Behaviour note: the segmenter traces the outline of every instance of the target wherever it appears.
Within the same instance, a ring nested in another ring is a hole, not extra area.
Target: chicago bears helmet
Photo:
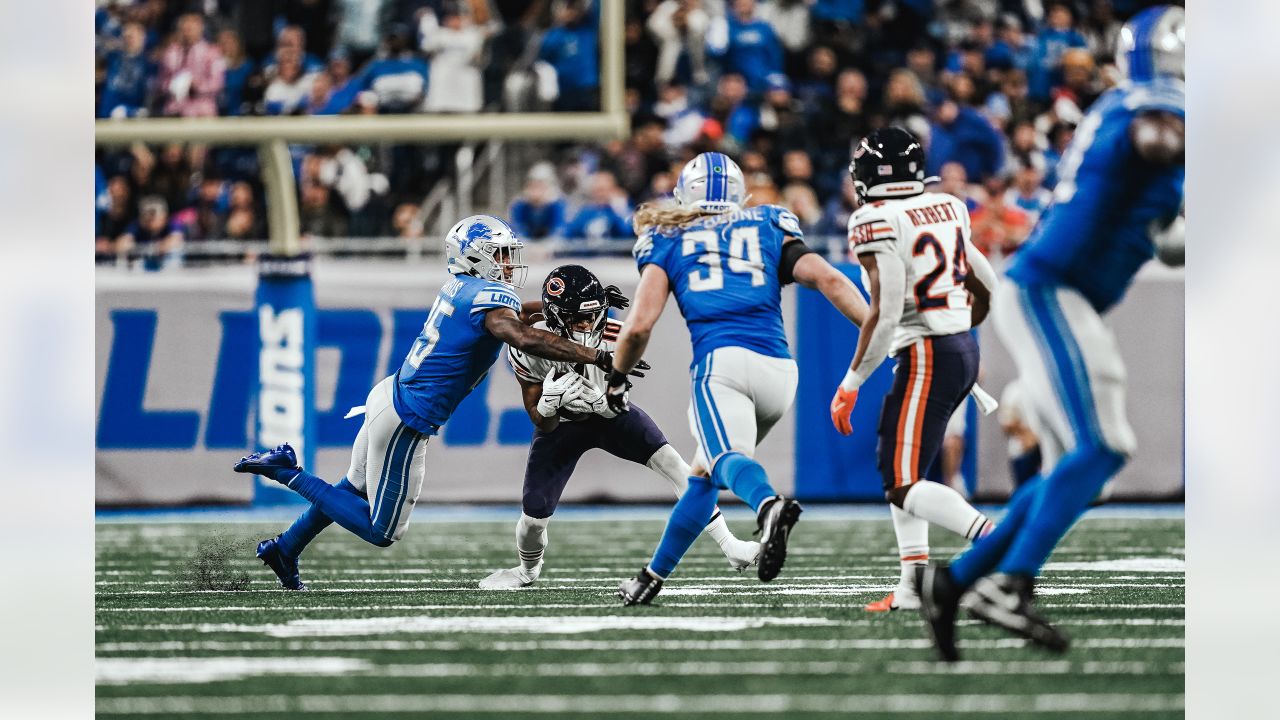
[[[912,133],[901,127],[887,127],[872,132],[864,138],[855,150],[849,169],[859,195],[864,198],[878,199],[913,196],[923,192],[925,185],[930,179],[925,177],[925,157],[922,145]]]
[[[1122,28],[1117,42],[1116,59],[1117,67],[1127,79],[1137,82],[1143,82],[1161,78],[1185,79],[1185,11],[1181,7],[1157,6],[1146,9],[1133,16]]]
[[[513,229],[499,218],[486,215],[473,215],[462,220],[453,227],[445,238],[445,246],[449,272],[453,274],[465,274],[522,288],[529,268],[521,262],[523,245],[516,236]]]
[[[610,303],[608,292],[597,277],[583,266],[570,264],[556,267],[544,280],[542,295],[545,320],[550,330],[589,347],[599,346],[606,325]],[[589,323],[589,330],[575,330],[575,325],[585,322]]]
[[[746,199],[746,183],[741,170],[737,164],[725,154],[717,152],[703,152],[688,162],[683,169],[672,193],[681,205],[716,213],[739,210]]]

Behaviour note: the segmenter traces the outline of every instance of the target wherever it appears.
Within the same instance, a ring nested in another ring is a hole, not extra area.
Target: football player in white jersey
[[[928,564],[928,523],[934,523],[973,541],[994,527],[988,519],[948,485],[925,481],[925,473],[939,452],[948,422],[975,384],[980,352],[970,330],[985,318],[997,277],[984,256],[972,245],[969,214],[963,201],[950,195],[925,192],[925,157],[919,141],[903,128],[891,127],[872,132],[857,148],[850,169],[862,204],[850,217],[848,227],[849,247],[862,266],[871,301],[871,315],[861,329],[855,356],[831,403],[831,419],[840,433],[851,434],[850,417],[860,386],[889,355],[898,360],[893,387],[885,398],[879,424],[877,457],[899,547],[901,576],[897,588],[885,598],[866,606],[868,612],[918,608],[920,602],[913,583],[915,566]]]
[[[597,448],[621,458],[644,465],[670,482],[677,497],[685,491],[691,470],[650,417],[633,403],[629,412],[620,414],[609,407],[604,394],[608,377],[595,366],[546,360],[509,346],[508,358],[522,389],[525,407],[537,428],[531,444],[524,482],[521,517],[516,526],[516,543],[520,565],[497,571],[480,581],[480,589],[515,589],[533,584],[540,575],[548,542],[547,525],[582,454]],[[606,287],[585,267],[570,264],[555,268],[544,281],[541,307],[543,319],[533,325],[586,346],[612,351],[622,324],[608,317],[609,308],[625,309],[630,302],[615,285]],[[733,569],[742,570],[754,564],[760,551],[760,543],[736,539],[717,508],[705,530],[719,545]],[[526,310],[533,309],[536,303],[526,303]]]

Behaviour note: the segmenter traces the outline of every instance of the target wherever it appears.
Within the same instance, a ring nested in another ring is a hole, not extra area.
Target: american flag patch
[[[893,169],[892,165],[877,165],[877,173],[881,176],[887,176],[893,174]]]

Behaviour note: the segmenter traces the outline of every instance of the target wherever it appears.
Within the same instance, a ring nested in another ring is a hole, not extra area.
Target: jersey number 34
[[[948,254],[941,241],[929,233],[923,233],[918,236],[913,248],[913,255],[918,257],[930,252],[934,256],[936,263],[933,268],[918,281],[914,287],[917,309],[920,312],[949,307],[948,296],[953,289],[963,287],[969,272],[963,233],[961,229],[957,227],[953,254]],[[946,274],[950,268],[950,275]]]
[[[699,245],[704,249],[697,262],[708,266],[706,271],[693,271],[688,274],[688,289],[696,292],[722,289],[724,285],[724,271],[719,245],[719,232],[712,230],[698,230],[683,233],[682,255],[688,256],[697,252]],[[765,281],[758,226],[746,226],[731,228],[727,272],[750,275],[752,287],[763,285]]]

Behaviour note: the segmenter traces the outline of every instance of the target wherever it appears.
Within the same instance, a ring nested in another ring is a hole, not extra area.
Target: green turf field
[[[331,527],[304,556],[303,575],[313,592],[288,594],[252,556],[253,542],[279,530],[276,525],[106,522],[97,526],[97,707],[99,716],[191,716],[231,714],[259,717],[328,713],[327,717],[601,717],[941,717],[962,713],[987,716],[1182,717],[1184,675],[1184,532],[1182,519],[1109,517],[1083,520],[1059,549],[1041,584],[1041,605],[1076,641],[1068,656],[1049,656],[986,627],[966,622],[960,630],[965,661],[950,667],[935,661],[916,614],[867,615],[860,606],[888,591],[898,574],[889,519],[835,517],[816,508],[797,525],[784,574],[768,585],[730,571],[713,542],[703,537],[652,607],[622,608],[612,594],[618,582],[641,568],[664,525],[658,510],[648,519],[557,519],[551,523],[547,566],[537,586],[514,592],[481,592],[475,583],[493,569],[515,565],[512,522],[416,522],[404,541],[384,551]],[[240,542],[244,555],[236,561],[253,579],[246,591],[190,593],[179,586],[198,541],[218,533]],[[933,557],[945,557],[959,549],[953,538],[935,530]],[[755,527],[752,519],[735,514],[729,523],[742,537]]]

